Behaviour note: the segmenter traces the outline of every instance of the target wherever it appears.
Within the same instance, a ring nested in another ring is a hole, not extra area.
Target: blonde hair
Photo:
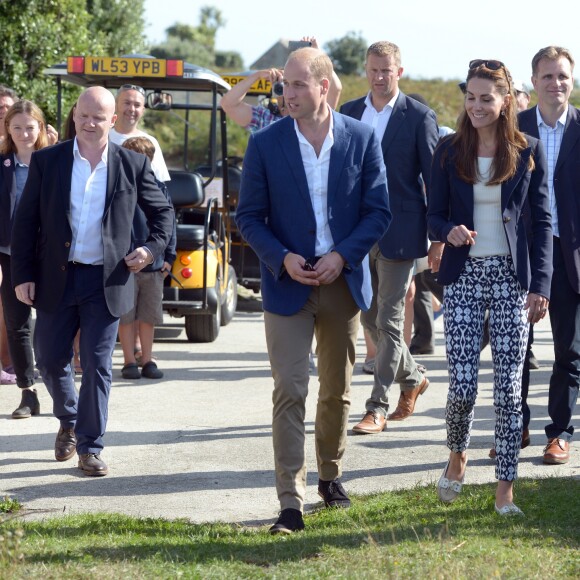
[[[367,50],[366,56],[367,60],[369,55],[372,55],[380,57],[388,56],[392,56],[396,66],[399,68],[401,67],[401,53],[399,47],[395,44],[388,41],[379,41],[370,45]]]
[[[333,71],[333,67],[332,62],[328,56],[323,51],[309,47],[304,47],[292,52],[289,56],[287,62],[294,60],[300,60],[306,62],[311,74],[317,82],[327,79],[331,82]]]
[[[568,59],[570,63],[572,72],[574,69],[574,60],[569,50],[565,48],[557,46],[549,46],[539,50],[534,56],[532,60],[532,72],[533,76],[537,75],[539,63],[542,59],[557,60],[562,57]]]

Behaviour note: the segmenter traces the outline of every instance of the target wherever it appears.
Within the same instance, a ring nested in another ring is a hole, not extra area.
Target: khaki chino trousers
[[[345,450],[350,399],[350,386],[355,358],[355,347],[359,325],[359,310],[342,275],[333,284],[314,287],[306,304],[297,314],[286,316],[265,312],[266,339],[274,382],[273,401],[273,441],[277,492],[282,509],[292,508],[302,511],[306,489],[305,435],[305,406],[309,382],[309,354],[314,334],[317,341],[319,391],[315,423],[315,444],[319,478],[327,482],[341,476],[341,460]]]

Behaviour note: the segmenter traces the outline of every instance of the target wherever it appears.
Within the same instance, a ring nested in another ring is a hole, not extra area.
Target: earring
[[[501,115],[504,116],[505,116],[505,110],[501,110]]]

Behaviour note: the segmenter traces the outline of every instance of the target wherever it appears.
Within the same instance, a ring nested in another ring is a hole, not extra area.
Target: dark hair
[[[515,175],[521,151],[527,147],[527,141],[524,135],[517,127],[517,114],[511,75],[504,65],[494,71],[483,64],[469,70],[466,81],[468,86],[471,79],[478,78],[492,81],[497,91],[503,96],[510,95],[496,125],[496,150],[491,167],[491,178],[487,184],[492,185],[501,184]],[[477,161],[479,138],[478,133],[464,109],[459,117],[457,131],[450,139],[455,151],[453,160],[459,177],[466,182],[474,185],[480,178]],[[531,171],[535,167],[531,156],[527,167]]]
[[[11,119],[18,114],[25,114],[30,116],[38,122],[40,130],[39,134],[34,146],[35,151],[48,146],[48,139],[46,129],[46,124],[43,113],[39,107],[33,102],[26,100],[20,100],[13,104],[8,110],[4,118],[4,122],[6,131],[6,136],[2,146],[2,154],[17,153],[17,149],[8,129]]]
[[[0,85],[0,97],[7,97],[11,98],[15,102],[19,100],[18,96],[14,90],[4,85]]]
[[[64,139],[67,140],[74,139],[76,136],[76,126],[74,120],[74,115],[76,107],[76,104],[71,107],[69,112],[65,121],[64,130]]]

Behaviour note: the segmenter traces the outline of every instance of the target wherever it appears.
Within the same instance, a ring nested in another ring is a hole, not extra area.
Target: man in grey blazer
[[[405,297],[410,284],[415,260],[428,254],[427,242],[425,182],[427,193],[432,155],[439,137],[435,114],[432,110],[399,91],[399,81],[403,73],[399,47],[391,42],[382,41],[372,44],[367,51],[365,68],[370,90],[366,96],[342,105],[341,112],[372,126],[380,140],[387,173],[388,186],[393,220],[386,233],[370,252],[371,269],[376,269],[375,301],[377,307],[363,314],[363,324],[377,345],[372,393],[366,404],[366,412],[361,422],[352,429],[357,434],[377,434],[385,428],[389,406],[387,392],[394,382],[400,383],[401,391],[397,409],[388,416],[389,420],[403,420],[413,413],[416,399],[428,386],[428,380],[418,369],[403,339],[404,307]],[[443,244],[435,243],[429,251],[429,259],[433,263],[440,258]]]
[[[580,241],[578,234],[580,227],[580,111],[568,103],[574,84],[574,61],[568,49],[556,46],[548,46],[537,52],[532,61],[532,82],[538,97],[538,105],[519,114],[518,118],[520,130],[542,140],[548,161],[548,178],[553,234],[553,272],[549,310],[554,345],[555,359],[549,387],[548,410],[552,422],[545,427],[547,441],[542,460],[548,464],[564,464],[570,460],[570,444],[574,431],[572,421],[578,396],[580,380]]]
[[[18,300],[37,308],[34,343],[37,365],[54,402],[53,411],[61,423],[55,444],[55,459],[65,461],[79,453],[78,467],[88,476],[105,476],[109,469],[101,458],[112,375],[112,354],[116,340],[119,317],[133,308],[134,294],[132,273],[139,271],[164,251],[172,231],[173,210],[158,187],[147,157],[109,143],[108,134],[115,121],[115,99],[104,87],[91,87],[83,92],[77,102],[74,115],[76,138],[33,153],[27,182],[15,215],[12,233],[12,278]],[[131,252],[131,227],[137,203],[147,216],[150,233],[145,245]],[[73,340],[79,328],[83,372],[80,393],[76,392],[71,364]]]

